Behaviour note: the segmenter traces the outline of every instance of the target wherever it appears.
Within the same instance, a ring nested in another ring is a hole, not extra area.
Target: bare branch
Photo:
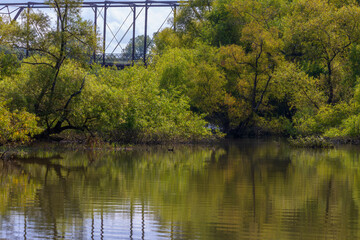
[[[16,45],[13,45],[17,48],[24,49],[28,49],[30,51],[36,51],[44,53],[49,55],[56,59],[58,59],[58,57],[52,53],[43,49],[30,47],[30,48],[20,46]]]

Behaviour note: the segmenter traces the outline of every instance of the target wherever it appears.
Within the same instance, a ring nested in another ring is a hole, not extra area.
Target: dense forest
[[[23,13],[24,23],[10,22],[6,19],[0,19],[0,143],[20,142],[57,136],[70,137],[79,133],[109,141],[137,143],[141,142],[196,141],[217,138],[225,135],[237,137],[253,135],[320,136],[337,139],[357,139],[360,135],[360,6],[358,1],[344,0],[207,0],[191,0],[181,7],[173,20],[174,28],[165,29],[155,36],[148,64],[137,63],[120,71],[88,63],[93,51],[101,51],[99,35],[93,31],[92,23],[81,18],[78,0],[52,0],[48,2],[53,6],[59,17],[58,28],[52,26],[49,16],[43,13]],[[31,50],[32,55],[19,61],[13,49]]]

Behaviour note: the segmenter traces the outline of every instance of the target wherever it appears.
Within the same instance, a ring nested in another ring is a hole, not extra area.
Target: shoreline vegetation
[[[22,144],[9,144],[0,146],[0,161],[11,162],[16,162],[36,158],[41,159],[45,161],[53,159],[52,156],[59,156],[61,153],[69,151],[76,152],[82,152],[87,154],[92,153],[104,153],[127,152],[145,152],[160,151],[179,154],[185,149],[192,148],[200,148],[215,149],[216,144],[222,144],[225,139],[210,141],[209,140],[198,142],[172,142],[131,144],[111,143],[102,141],[100,138],[91,138],[84,141],[75,140],[65,140],[57,141],[41,140],[29,142]],[[40,153],[47,153],[45,158],[37,156]],[[47,159],[50,155],[51,158]]]
[[[122,70],[88,63],[93,52],[101,52],[99,33],[94,32],[91,21],[82,19],[78,5],[81,0],[49,0],[59,18],[57,28],[53,27],[48,14],[24,11],[19,22],[0,17],[0,146],[10,146],[48,139],[75,142],[78,137],[110,144],[166,144],[213,141],[229,137],[235,138],[251,136],[277,136],[288,137],[291,145],[302,147],[331,147],[338,143],[360,144],[360,17],[360,1],[288,0],[192,0],[179,8],[176,17],[172,21],[177,30],[166,28],[151,38],[154,44],[149,52],[150,57],[146,66],[140,60]],[[29,57],[19,60],[16,51],[29,51]],[[143,46],[144,36],[136,38],[137,46]],[[130,45],[124,49],[132,49]]]

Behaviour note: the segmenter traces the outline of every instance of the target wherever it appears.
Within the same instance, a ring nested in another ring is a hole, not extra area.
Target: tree
[[[185,5],[181,7],[178,14],[174,20],[174,24],[176,24],[176,28],[180,35],[187,35],[191,37],[187,39],[191,40],[201,37],[202,33],[202,29],[207,23],[207,14],[211,11],[212,7],[212,0],[191,0]]]
[[[28,89],[32,86],[36,88],[31,97],[31,102],[32,106],[27,106],[29,111],[34,113],[40,117],[40,122],[44,127],[44,131],[37,137],[45,137],[62,131],[68,129],[83,129],[84,125],[74,125],[69,118],[72,111],[71,104],[77,96],[81,94],[85,84],[86,78],[85,72],[82,77],[66,78],[61,77],[64,64],[70,61],[75,62],[80,66],[84,66],[88,60],[92,51],[96,48],[97,40],[96,36],[92,29],[90,22],[81,19],[79,5],[81,0],[52,0],[48,2],[54,9],[58,17],[59,24],[58,28],[52,27],[48,16],[42,13],[24,13],[22,17],[26,19],[21,26],[14,23],[8,23],[13,26],[8,42],[11,46],[29,51],[32,55],[21,63],[33,66],[34,69],[27,73],[34,75],[27,77],[23,75],[28,82],[24,89]]]
[[[140,35],[135,38],[135,45],[134,60],[136,60],[143,59],[144,55],[144,39],[145,41],[144,35]],[[121,54],[122,59],[128,60],[132,60],[133,52],[133,39],[130,39],[130,40],[123,50]],[[150,51],[154,44],[149,36],[147,36],[147,53],[148,55]]]
[[[25,111],[24,110],[20,111],[14,110],[16,111],[11,112],[6,105],[6,101],[0,97],[0,146],[9,143],[13,143],[17,142],[24,143],[30,141],[32,136],[39,133],[40,129],[37,125],[37,121],[36,116]]]
[[[163,52],[163,54],[154,58],[153,66],[160,77],[160,87],[175,95],[185,95],[190,98],[190,103],[193,111],[205,114],[207,114],[208,119],[211,118],[211,115],[220,110],[221,106],[222,106],[225,93],[225,87],[226,81],[220,68],[217,64],[218,52],[217,48],[204,44],[199,43],[196,48],[189,49],[181,48],[171,48]]]
[[[8,36],[9,36],[8,32],[11,32],[12,26],[2,19],[1,15],[0,17],[0,80],[2,80],[4,76],[9,76],[15,73],[20,65],[16,55],[14,51],[11,50],[8,46]]]
[[[360,16],[360,9],[357,5],[351,4],[345,5],[338,7],[330,2],[321,0],[314,0],[310,1],[298,1],[294,2],[293,10],[289,14],[284,20],[285,26],[284,37],[286,44],[286,54],[288,59],[302,62],[305,69],[306,63],[311,67],[308,71],[311,75],[312,69],[317,66],[316,75],[322,79],[324,90],[327,96],[326,104],[332,104],[340,100],[341,92],[350,90],[348,89],[342,90],[341,82],[344,77],[342,70],[344,66],[344,58],[347,57],[352,45],[360,41],[360,27],[358,23]]]
[[[230,123],[229,130],[235,128],[236,134],[242,134],[250,122],[255,120],[254,116],[265,115],[270,86],[272,82],[274,73],[283,60],[279,50],[282,48],[282,41],[279,37],[279,29],[272,24],[277,15],[277,9],[270,5],[269,9],[265,10],[258,1],[244,1],[240,0],[232,3],[229,7],[235,16],[247,20],[241,27],[241,45],[232,45],[220,47],[220,63],[226,72],[227,78],[229,83],[227,91],[226,104],[228,105],[229,121]]]
[[[191,0],[180,7],[177,15],[174,19],[174,24],[176,27],[176,32],[182,46],[195,47],[196,42],[199,41],[206,43],[210,45],[219,47],[223,45],[235,44],[239,44],[241,28],[239,28],[243,21],[233,14],[228,7],[234,0]]]
[[[0,46],[0,80],[1,80],[6,76],[10,76],[17,72],[18,69],[20,65],[19,61],[15,53],[8,48],[4,46]]]

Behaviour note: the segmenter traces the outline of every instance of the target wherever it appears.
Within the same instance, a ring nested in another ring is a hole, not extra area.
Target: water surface
[[[0,239],[360,239],[359,211],[360,207],[360,147],[338,147],[334,149],[315,150],[311,149],[294,149],[282,142],[271,140],[241,140],[210,146],[178,146],[172,151],[168,151],[166,147],[151,147],[141,150],[112,152],[108,151],[69,151],[49,149],[39,151],[25,150],[22,159],[0,162]]]

